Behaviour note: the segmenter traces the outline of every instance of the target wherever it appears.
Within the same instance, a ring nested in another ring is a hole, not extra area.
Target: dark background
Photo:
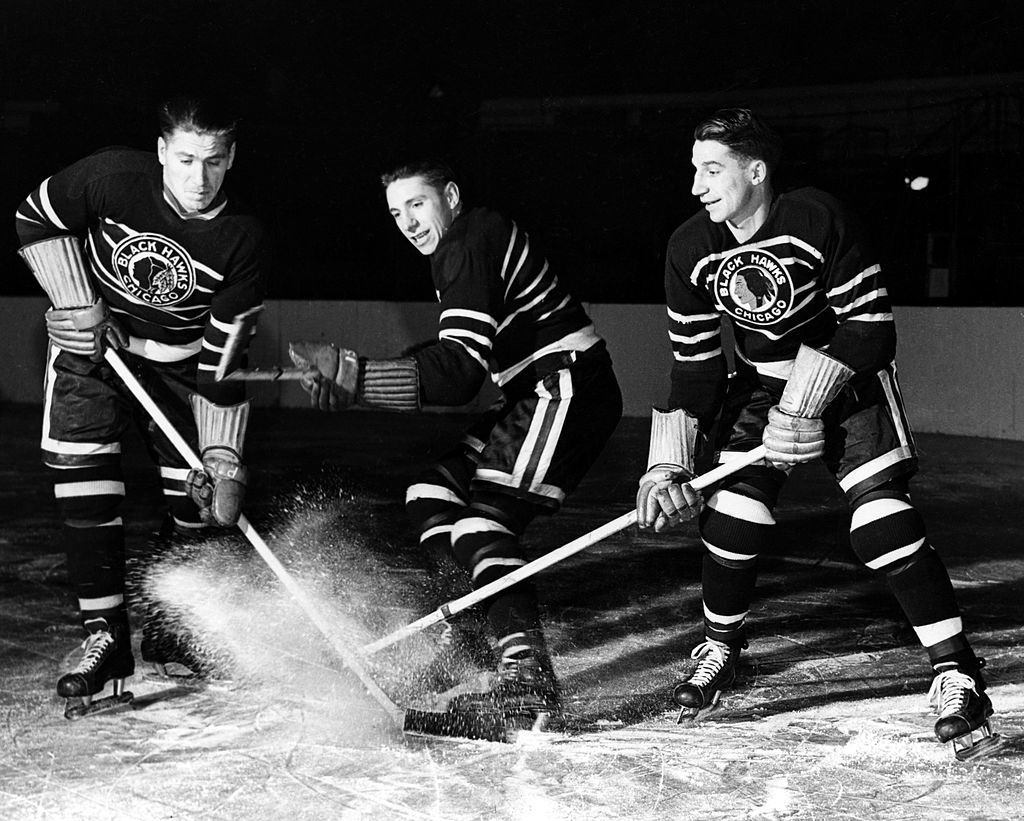
[[[539,240],[572,288],[586,301],[660,303],[664,246],[672,229],[697,209],[690,190],[691,129],[718,92],[729,99],[787,88],[983,77],[1024,71],[1024,15],[1016,2],[707,2],[309,2],[27,2],[7,0],[0,16],[0,54],[3,88],[1,206],[11,216],[21,198],[48,174],[105,144],[156,147],[155,105],[164,95],[195,88],[231,94],[244,114],[238,157],[227,184],[258,207],[274,234],[276,251],[270,298],[432,300],[427,264],[396,231],[384,207],[377,175],[389,162],[410,154],[442,153],[460,170],[464,195],[505,209]],[[1021,181],[1021,85],[975,93],[968,82],[949,115],[1005,134],[988,148],[967,153],[941,133],[912,152],[834,150],[835,135],[814,127],[814,110],[776,124],[788,139],[788,162],[781,187],[812,182],[850,201],[866,219],[879,241],[895,301],[905,304],[1024,305]],[[647,107],[631,120],[600,104],[577,115],[518,125],[490,120],[486,114],[495,100],[638,99],[646,95],[681,95],[682,104]],[[4,261],[1,294],[35,294],[38,289],[16,255],[13,218],[0,244]],[[911,164],[930,168],[931,187],[912,196],[902,180]],[[929,292],[929,265],[951,266],[952,286],[948,295]],[[998,116],[969,120],[980,104]]]

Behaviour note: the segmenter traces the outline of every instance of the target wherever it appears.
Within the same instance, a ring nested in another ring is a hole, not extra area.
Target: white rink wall
[[[908,412],[916,431],[1024,441],[1024,308],[896,307],[900,376]],[[287,342],[298,339],[325,339],[354,349],[364,356],[381,357],[397,355],[405,347],[434,337],[438,310],[434,304],[418,303],[278,300],[268,302],[249,357],[251,366],[287,365]],[[599,333],[607,339],[624,395],[626,415],[648,416],[651,406],[665,402],[671,358],[666,332],[663,305],[587,305]],[[0,402],[41,403],[43,363],[46,340],[42,316],[48,305],[44,297],[9,297],[0,302],[0,323],[5,341],[6,365],[0,369]],[[296,384],[250,383],[257,407],[305,407],[305,397]],[[477,404],[485,404],[490,394],[485,392]]]

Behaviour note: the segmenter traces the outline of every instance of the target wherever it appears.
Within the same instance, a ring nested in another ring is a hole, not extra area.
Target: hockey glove
[[[205,524],[229,527],[237,524],[242,511],[245,495],[248,473],[241,463],[241,459],[249,408],[249,402],[227,407],[215,405],[202,397],[193,394],[191,401],[199,433],[199,440],[203,470],[191,470],[186,481],[188,495],[199,509],[200,518]]]
[[[640,478],[637,499],[637,518],[640,528],[654,527],[655,532],[660,532],[699,515],[703,501],[701,495],[687,483],[694,476],[691,472],[677,465],[655,465]]]
[[[228,527],[237,524],[244,501],[247,479],[247,471],[233,453],[212,448],[202,457],[204,471],[191,470],[187,478],[188,495],[199,509],[200,519],[204,524]]]
[[[769,409],[768,422],[763,435],[763,441],[766,451],[766,458],[771,464],[792,465],[811,461],[823,455],[825,446],[824,422],[819,418],[805,418],[788,414],[776,406]]]
[[[686,483],[693,478],[693,467],[700,436],[697,420],[683,409],[665,411],[655,408],[652,413],[652,420],[647,472],[640,479],[636,502],[637,520],[640,528],[653,527],[658,532],[690,519],[699,514],[703,498]]]
[[[311,396],[311,406],[315,409],[337,411],[346,409],[355,403],[359,379],[359,361],[355,351],[338,348],[333,344],[306,341],[289,343],[289,354],[295,366],[307,370],[300,380],[301,387]]]
[[[821,418],[826,408],[839,394],[854,373],[850,367],[824,352],[801,344],[794,361],[792,370],[778,405],[769,410],[767,425],[763,433],[767,461],[782,467],[811,461],[823,455],[825,447],[824,423]]]
[[[45,315],[48,336],[56,347],[68,352],[88,357],[95,362],[102,361],[105,347],[109,347],[115,350],[128,347],[128,334],[113,317],[102,298],[89,307],[62,309],[50,308]]]

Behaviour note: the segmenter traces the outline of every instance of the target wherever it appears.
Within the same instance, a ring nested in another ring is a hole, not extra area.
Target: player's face
[[[227,172],[233,163],[235,144],[228,146],[226,138],[218,135],[202,134],[178,129],[166,140],[162,135],[158,140],[158,155],[163,168],[163,182],[184,212],[189,214],[200,212],[210,205],[220,190]]]
[[[460,200],[457,186],[450,181],[441,192],[431,185],[421,175],[397,180],[387,185],[386,196],[389,210],[399,229],[422,254],[429,255],[435,251],[438,244],[450,227],[456,216]]]
[[[727,146],[715,140],[699,140],[694,143],[691,160],[695,170],[691,193],[699,198],[712,221],[718,224],[727,221],[735,225],[741,224],[754,214],[759,204],[755,180],[759,179],[760,169],[756,161],[742,164],[740,158]]]

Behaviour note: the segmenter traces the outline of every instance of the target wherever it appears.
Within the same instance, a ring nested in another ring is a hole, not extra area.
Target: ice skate
[[[158,678],[181,681],[208,678],[216,673],[216,666],[200,652],[197,652],[188,636],[168,628],[162,615],[158,614],[147,618],[144,624],[140,649],[143,662],[149,665]]]
[[[692,650],[691,658],[698,660],[696,668],[686,681],[676,686],[673,692],[673,699],[681,708],[677,721],[678,724],[686,718],[695,718],[701,711],[713,708],[719,701],[722,692],[734,683],[741,650],[746,647],[745,643],[728,644],[711,639],[707,640]]]
[[[134,695],[124,689],[124,680],[134,674],[134,659],[132,655],[130,637],[127,624],[119,624],[103,618],[85,620],[85,626],[89,634],[82,646],[85,652],[82,658],[73,670],[61,676],[57,683],[57,693],[66,700],[64,717],[72,720],[130,703]],[[94,700],[94,696],[104,689],[108,681],[112,683],[112,695]]]
[[[992,754],[1002,745],[1002,738],[997,734],[993,734],[988,719],[993,713],[993,707],[986,693],[978,693],[976,680],[956,667],[944,670],[939,669],[928,694],[929,701],[939,717],[935,725],[935,735],[941,743],[952,742],[955,757],[961,761]]]
[[[493,687],[487,692],[462,694],[452,699],[445,714],[450,719],[453,728],[461,728],[457,735],[501,741],[512,741],[520,731],[540,732],[551,727],[551,723],[561,718],[561,704],[560,689],[549,659],[546,654],[526,654],[516,657],[502,659],[499,663]]]
[[[431,661],[412,675],[412,688],[414,692],[445,692],[480,670],[494,669],[494,652],[484,636],[482,625],[458,626],[446,622],[438,642],[438,651]]]
[[[560,689],[549,658],[545,654],[503,659],[498,666],[498,680],[494,693],[495,699],[505,713],[510,728],[539,732],[545,729],[551,720],[561,717],[561,704]]]

